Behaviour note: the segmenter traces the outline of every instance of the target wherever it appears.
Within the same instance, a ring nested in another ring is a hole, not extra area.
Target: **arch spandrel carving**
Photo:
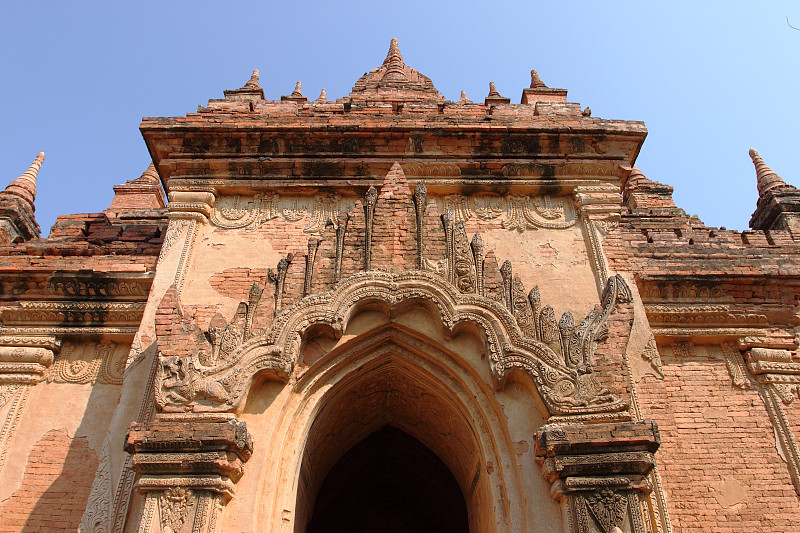
[[[390,314],[400,312],[405,306],[421,304],[435,310],[446,334],[453,335],[464,327],[478,328],[486,343],[489,368],[494,388],[500,391],[510,375],[520,372],[532,379],[551,416],[614,419],[626,418],[627,401],[613,394],[603,383],[606,376],[595,372],[593,359],[596,342],[607,335],[609,320],[619,303],[630,302],[630,290],[619,275],[609,279],[599,307],[591,312],[577,325],[563,316],[559,324],[549,329],[542,321],[548,316],[547,307],[541,311],[533,290],[529,296],[530,308],[514,305],[514,295],[525,291],[519,287],[508,298],[511,311],[502,303],[474,293],[463,294],[444,277],[429,271],[408,271],[397,273],[370,271],[355,274],[337,284],[331,291],[308,296],[278,313],[270,327],[239,343],[220,365],[204,366],[199,361],[200,346],[190,355],[161,357],[158,373],[157,402],[162,411],[236,411],[240,409],[248,388],[257,375],[265,375],[285,383],[292,379],[305,335],[310,331],[326,327],[335,338],[341,337],[354,313],[369,306],[384,307]],[[520,318],[531,314],[537,318],[531,327],[520,328]]]

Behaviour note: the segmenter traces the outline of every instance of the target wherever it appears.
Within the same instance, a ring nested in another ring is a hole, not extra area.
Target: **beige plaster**
[[[521,233],[516,231],[499,229],[481,232],[485,250],[494,250],[499,267],[506,259],[511,261],[514,275],[519,275],[528,292],[538,284],[542,301],[542,306],[551,305],[559,318],[566,310],[572,312],[578,322],[599,303],[595,278],[579,221],[575,226],[565,229],[531,229]]]
[[[70,438],[85,437],[91,449],[99,456],[102,449],[103,442],[108,432],[108,424],[119,399],[121,387],[117,385],[87,384],[40,383],[33,388],[24,408],[21,421],[13,438],[5,465],[0,474],[0,501],[4,501],[14,493],[21,483],[29,454],[35,445],[45,434],[54,429],[65,430]]]

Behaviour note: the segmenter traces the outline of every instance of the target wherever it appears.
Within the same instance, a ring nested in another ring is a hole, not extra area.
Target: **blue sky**
[[[648,177],[674,186],[677,204],[709,225],[744,230],[757,200],[754,171],[747,152],[750,145],[758,148],[765,161],[790,184],[800,184],[799,138],[800,32],[787,27],[786,17],[800,28],[800,2],[437,2],[214,2],[189,0],[150,2],[5,2],[0,19],[0,100],[5,104],[0,130],[0,182],[7,183],[24,171],[40,150],[48,154],[39,176],[36,216],[46,235],[58,214],[102,211],[111,202],[113,185],[139,176],[150,160],[137,126],[143,116],[180,116],[246,82],[253,68],[259,68],[267,99],[290,93],[298,79],[311,99],[325,86],[329,100],[347,95],[358,76],[382,63],[392,37],[397,37],[406,63],[428,76],[447,99],[456,100],[462,88],[476,102],[486,97],[489,81],[495,81],[499,91],[517,103],[534,67],[549,86],[569,89],[568,100],[592,107],[594,117],[645,121],[650,133],[636,164]]]

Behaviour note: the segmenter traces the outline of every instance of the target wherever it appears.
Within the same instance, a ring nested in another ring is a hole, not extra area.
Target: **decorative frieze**
[[[274,193],[263,193],[248,197],[239,195],[225,196],[218,199],[210,216],[211,222],[217,227],[225,229],[237,229],[259,224],[279,217],[290,223],[306,222],[302,232],[314,235],[320,235],[330,223],[337,229],[341,214],[350,212],[355,206],[355,198],[344,197],[340,195],[304,196],[285,196]]]
[[[319,236],[330,223],[336,228],[342,213],[349,213],[355,206],[355,198],[331,195],[309,197],[295,196],[284,196],[274,193],[246,197],[236,195],[219,198],[210,214],[210,220],[217,227],[225,229],[236,229],[245,228],[278,218],[290,223],[306,222],[302,232]],[[566,229],[575,225],[577,219],[573,204],[569,198],[545,196],[541,197],[509,195],[505,196],[481,194],[476,196],[450,195],[434,197],[440,212],[451,210],[455,222],[466,222],[474,217],[484,221],[500,219],[501,227],[519,232],[535,229]]]

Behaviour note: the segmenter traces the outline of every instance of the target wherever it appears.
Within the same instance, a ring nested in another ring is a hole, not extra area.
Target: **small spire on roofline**
[[[259,81],[259,69],[254,69],[251,76],[250,80],[245,84],[243,88],[251,88],[255,89],[260,88]]]
[[[765,163],[755,148],[750,148],[749,153],[755,167],[757,175],[757,188],[760,196],[762,196],[768,191],[779,187],[786,186],[785,181]]]
[[[535,70],[531,70],[531,81],[530,88],[547,88],[547,86],[542,80],[539,75],[537,70],[533,69]]]
[[[24,173],[14,180],[6,187],[5,192],[18,197],[29,202],[32,207],[36,194],[36,183],[39,170],[45,158],[45,152],[40,152],[30,166]]]

